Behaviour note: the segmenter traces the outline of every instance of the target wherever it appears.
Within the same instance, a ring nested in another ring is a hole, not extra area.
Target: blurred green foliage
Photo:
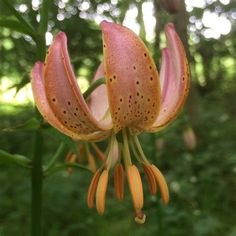
[[[235,194],[236,186],[236,107],[234,103],[236,90],[235,73],[236,57],[236,34],[235,25],[236,5],[234,0],[225,5],[220,1],[207,1],[205,8],[194,8],[188,15],[189,40],[191,57],[190,62],[193,86],[185,112],[168,128],[156,134],[145,134],[141,135],[142,145],[147,157],[161,169],[165,175],[170,188],[171,200],[168,206],[162,205],[159,195],[152,198],[148,192],[146,180],[142,172],[145,191],[145,212],[147,216],[147,224],[140,226],[135,224],[133,220],[131,198],[126,185],[125,199],[121,203],[114,199],[114,191],[111,177],[107,194],[106,211],[104,216],[99,216],[94,209],[88,209],[85,203],[88,186],[92,176],[87,171],[75,169],[70,175],[66,170],[45,178],[43,192],[43,236],[110,235],[128,235],[195,236],[236,236],[236,200]],[[69,42],[68,46],[75,71],[90,80],[102,57],[102,42],[100,30],[94,19],[99,15],[118,22],[123,22],[128,9],[132,7],[139,9],[144,1],[114,1],[108,2],[99,0],[93,1],[57,1],[50,1],[48,31],[54,35],[60,30],[66,32]],[[17,20],[4,5],[4,1],[0,0],[0,84],[5,76],[17,91],[24,87],[29,81],[30,70],[37,59],[34,42],[21,27],[13,24]],[[0,166],[0,236],[22,235],[29,235],[30,213],[30,193],[31,189],[29,171],[16,166],[9,166],[3,163]],[[38,124],[31,121],[35,116],[32,103],[25,105],[17,105],[0,101],[0,148],[12,153],[30,157],[32,152],[33,131]],[[230,33],[217,39],[208,39],[204,37],[204,26],[190,30],[197,23],[189,19],[201,20],[206,10],[226,15],[233,26]],[[68,149],[73,148],[71,142],[45,123],[44,134],[43,162],[46,164],[54,154],[63,139],[68,145]],[[21,15],[34,28],[38,28],[37,17],[39,7],[34,7],[34,1],[14,1],[16,10],[23,4],[28,8]],[[158,1],[154,1],[157,28],[155,32],[159,33],[165,23],[175,18],[161,9]],[[183,140],[183,134],[189,125],[193,128],[198,144],[191,151]],[[153,42],[146,42],[151,49],[157,49],[161,35],[157,34]],[[157,62],[161,52],[152,51]],[[86,2],[90,4],[87,10],[82,10],[82,5]],[[140,15],[139,11],[138,23],[142,25]],[[101,149],[107,144],[102,142]],[[59,160],[64,162],[64,155]]]

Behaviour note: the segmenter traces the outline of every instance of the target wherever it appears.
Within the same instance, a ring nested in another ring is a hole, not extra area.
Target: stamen
[[[118,200],[123,200],[124,194],[124,172],[123,165],[119,163],[119,164],[116,165],[114,169],[114,182],[115,194]]]
[[[136,210],[135,213],[135,218],[134,218],[136,223],[140,224],[144,224],[146,220],[146,215],[140,210]]]
[[[134,165],[129,165],[127,169],[127,174],[128,182],[132,198],[135,211],[136,210],[141,210],[143,206],[143,190],[141,178],[138,170],[136,166]]]
[[[98,158],[102,161],[106,160],[105,159],[105,157],[103,153],[95,143],[93,143],[91,144],[96,153]]]
[[[134,143],[136,148],[140,155],[140,157],[142,161],[142,162],[146,163],[150,163],[149,162],[146,157],[143,151],[140,143],[136,135],[134,135],[132,136],[133,140],[133,144]]]
[[[99,179],[97,187],[96,196],[96,207],[99,214],[102,215],[104,213],[105,207],[105,198],[108,182],[108,170],[106,169],[104,169]]]
[[[98,183],[99,178],[101,174],[101,171],[99,170],[97,170],[94,175],[91,181],[88,191],[87,200],[87,204],[89,208],[93,208],[94,204],[94,199]]]
[[[158,184],[160,188],[161,196],[164,203],[167,204],[169,201],[169,192],[167,184],[164,177],[161,172],[155,165],[151,165],[152,170]]]
[[[88,165],[89,169],[94,173],[95,173],[97,169],[95,159],[94,161],[94,156],[92,155],[90,151],[89,146],[86,142],[84,145],[85,147],[86,159],[87,157]]]
[[[129,145],[127,136],[127,132],[126,129],[124,129],[122,130],[123,138],[123,157],[124,163],[126,170],[131,164],[132,166],[132,163],[129,149]]]
[[[94,157],[90,152],[88,155],[88,165],[90,170],[94,173],[96,172],[97,168],[96,163]]]
[[[113,167],[117,162],[119,158],[119,146],[117,141],[116,136],[112,136],[111,139],[108,149],[108,152],[106,161],[105,165],[107,169],[109,169]]]
[[[142,161],[139,154],[138,153],[135,146],[133,138],[131,138],[130,137],[129,142],[132,152],[136,158],[138,162],[142,162]],[[132,135],[131,133],[130,135]]]
[[[153,172],[152,169],[151,165],[143,163],[143,167],[145,174],[147,178],[147,180],[149,187],[150,193],[153,195],[155,195],[157,191],[157,186],[155,177]]]
[[[69,152],[66,157],[65,160],[66,163],[75,163],[77,158],[77,155],[71,152]],[[70,167],[68,168],[67,169],[68,173],[71,174],[73,170],[73,169],[74,168]]]

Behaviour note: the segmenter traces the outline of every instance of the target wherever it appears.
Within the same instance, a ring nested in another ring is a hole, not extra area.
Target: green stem
[[[91,170],[88,168],[84,166],[77,163],[62,163],[64,164],[60,164],[56,165],[52,168],[46,172],[45,171],[44,176],[51,176],[51,175],[66,169],[70,167],[75,168],[76,168],[88,171],[91,173]]]
[[[143,151],[140,143],[136,135],[132,136],[134,143],[135,144],[138,151],[140,155],[140,157],[144,163],[149,163],[149,162],[146,157]]]
[[[123,149],[123,161],[124,159],[125,168],[126,168],[131,165],[132,165],[132,163],[130,153],[128,140],[127,136],[127,132],[126,129],[124,129],[122,130],[123,138],[123,146],[122,151]]]
[[[32,161],[32,169],[31,182],[32,186],[31,207],[31,236],[42,236],[42,199],[43,177],[42,159],[43,153],[42,154],[43,146],[43,136],[40,127],[35,134],[34,147],[34,151]],[[37,51],[37,55],[38,59],[43,61],[45,57],[46,53],[46,48],[45,37],[46,27],[48,23],[48,0],[43,0],[42,7],[40,14],[40,18],[41,20],[39,28],[39,32],[38,36],[34,39],[36,43]],[[36,110],[36,117],[38,113]]]
[[[42,221],[41,223],[42,207],[42,190],[43,182],[42,161],[42,151],[43,139],[42,134],[40,130],[37,130],[35,134],[34,147],[34,151],[32,161],[32,177],[31,181],[32,189],[32,193],[31,200],[32,198],[31,205],[31,236],[41,236],[42,234],[41,227]]]
[[[48,19],[49,3],[50,5],[52,1],[50,0],[44,0],[42,3],[42,5],[40,11],[40,19],[39,28],[38,30],[39,34],[44,36],[46,31],[47,31],[48,23]]]
[[[142,161],[139,154],[137,152],[132,138],[130,138],[129,141],[130,146],[132,151],[138,162],[142,162]]]
[[[62,142],[59,146],[56,152],[51,159],[47,165],[45,166],[44,171],[45,172],[49,171],[52,167],[53,169],[53,167],[58,159],[59,158],[67,151],[67,147],[65,143]]]
[[[105,78],[102,78],[98,79],[90,85],[90,86],[83,94],[84,99],[87,99],[92,92],[98,87],[101,85],[106,83]]]
[[[45,36],[43,35],[39,35],[38,38],[35,39],[35,41],[37,48],[37,57],[40,61],[44,61],[46,53],[46,45]]]

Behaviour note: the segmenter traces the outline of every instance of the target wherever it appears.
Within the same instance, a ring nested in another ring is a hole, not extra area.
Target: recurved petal
[[[42,62],[36,62],[31,72],[31,76],[32,78],[31,82],[32,90],[35,102],[38,109],[41,114],[48,123],[61,132],[74,139],[79,140],[92,140],[97,141],[103,139],[104,139],[105,134],[106,135],[104,131],[94,132],[95,133],[85,135],[79,134],[72,130],[68,128],[65,125],[61,120],[59,120],[51,108],[47,98],[45,92],[43,77],[44,66]]]
[[[112,127],[112,121],[111,119],[109,107],[108,100],[106,85],[104,84],[102,85],[101,85],[94,90],[90,96],[88,101],[88,105],[93,116],[101,123],[109,127]],[[103,77],[105,77],[104,72],[103,63],[101,63],[98,68],[96,72],[92,81],[92,83],[99,79]]]
[[[39,111],[47,122],[60,131],[65,134],[73,138],[74,139],[78,139],[81,137],[78,135],[74,132],[68,129],[58,120],[53,112],[50,107],[47,100],[45,93],[43,81],[43,71],[44,67],[43,63],[39,62],[37,62],[34,66],[31,73],[32,81],[31,79],[32,90],[35,102],[37,107]]]
[[[92,115],[88,107],[78,86],[75,76],[73,72],[68,53],[67,48],[67,40],[66,35],[62,32],[58,33],[49,49],[49,52],[46,59],[44,73],[44,81],[45,93],[49,104],[54,113],[57,117],[64,125],[66,127],[74,132],[84,135],[90,134],[92,133],[109,129],[103,125],[98,123],[96,119]]]
[[[160,88],[158,74],[156,67],[146,47],[138,36],[129,29],[120,25],[103,21],[101,24],[103,35],[103,41],[104,63],[105,75],[107,83],[107,87],[110,110],[114,126],[114,130],[117,132],[124,127],[142,128],[151,125],[155,121],[159,111],[160,95]]]
[[[183,106],[189,91],[189,70],[188,63],[184,47],[179,37],[176,32],[173,24],[170,23],[166,25],[165,30],[167,41],[168,47],[163,50],[162,55],[162,59],[160,75],[161,87],[161,105],[159,114],[153,126],[149,131],[156,131],[162,128],[171,122],[178,114]]]

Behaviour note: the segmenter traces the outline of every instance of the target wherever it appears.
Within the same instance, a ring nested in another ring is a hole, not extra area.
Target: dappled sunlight
[[[1,79],[0,77],[0,104],[5,104],[14,106],[17,105],[22,105],[33,104],[34,102],[31,86],[29,83],[22,88],[18,91],[17,91],[16,87],[11,87],[13,86],[12,81],[10,78],[6,77],[2,77]],[[88,89],[89,85],[89,83],[87,79],[86,78],[81,76],[77,80],[80,88],[82,92],[84,92]]]
[[[22,105],[30,103],[33,103],[33,97],[30,84],[28,84],[21,89],[17,92],[16,88],[15,87],[11,88],[13,84],[12,83],[10,78],[6,77],[2,77],[0,80],[0,99],[1,103],[3,103],[15,105],[19,104]]]

